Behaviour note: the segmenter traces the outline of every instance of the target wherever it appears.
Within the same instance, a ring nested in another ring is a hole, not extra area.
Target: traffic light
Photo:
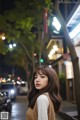
[[[41,58],[40,61],[42,64],[44,61],[44,59]]]

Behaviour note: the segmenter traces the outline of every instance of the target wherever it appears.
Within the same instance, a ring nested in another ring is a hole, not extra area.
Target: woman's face
[[[39,90],[43,89],[44,88],[48,85],[48,77],[45,75],[40,71],[40,72],[35,75],[34,84],[36,89]]]

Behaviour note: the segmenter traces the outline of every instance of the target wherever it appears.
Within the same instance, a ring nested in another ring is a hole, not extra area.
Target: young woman
[[[42,66],[38,67],[35,71],[33,75],[32,84],[31,82],[31,87],[28,97],[29,105],[28,107],[26,120],[55,120],[55,113],[59,111],[60,110],[61,102],[61,98],[59,94],[59,82],[58,77],[54,69],[47,66]]]

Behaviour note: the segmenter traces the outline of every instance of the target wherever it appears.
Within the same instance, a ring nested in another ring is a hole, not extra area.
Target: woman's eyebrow
[[[35,74],[35,76],[38,75],[45,75],[42,73],[39,73]]]

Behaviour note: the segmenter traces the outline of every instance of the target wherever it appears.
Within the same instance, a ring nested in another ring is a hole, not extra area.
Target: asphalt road
[[[18,96],[15,102],[12,103],[12,110],[11,115],[9,120],[26,120],[26,116],[27,106],[27,96]],[[63,120],[59,115],[56,115],[56,119],[57,118],[56,120]]]
[[[12,110],[10,120],[26,120],[26,116],[27,106],[27,96],[18,96],[15,102],[13,102],[12,106]]]

